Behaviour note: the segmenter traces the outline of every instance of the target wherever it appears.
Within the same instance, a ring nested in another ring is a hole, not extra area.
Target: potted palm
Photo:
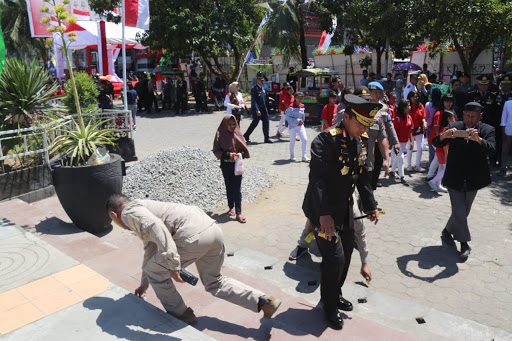
[[[58,36],[61,42],[60,48],[65,58],[69,73],[69,81],[77,115],[70,124],[59,128],[53,132],[59,135],[53,140],[51,152],[61,155],[59,164],[55,165],[52,173],[55,190],[61,204],[73,223],[82,229],[95,234],[103,232],[110,228],[111,220],[104,207],[107,197],[114,193],[120,193],[122,189],[123,166],[121,157],[112,153],[109,159],[99,164],[88,164],[89,158],[100,148],[113,144],[116,137],[112,135],[118,131],[114,129],[104,129],[106,122],[90,118],[83,115],[75,77],[70,60],[68,50],[71,43],[77,40],[75,32],[65,32],[69,25],[76,23],[77,19],[68,13],[65,6],[69,4],[69,0],[58,3],[54,0],[44,0],[48,5],[42,6],[41,11],[44,15],[40,22],[44,24],[49,24],[52,17],[56,19],[56,25],[49,26],[48,31]]]

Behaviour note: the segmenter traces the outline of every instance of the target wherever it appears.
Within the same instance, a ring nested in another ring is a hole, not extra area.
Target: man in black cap
[[[267,107],[267,101],[265,91],[263,87],[263,82],[265,78],[264,74],[261,71],[257,72],[256,80],[257,84],[251,88],[251,105],[250,112],[253,117],[253,120],[244,135],[245,141],[249,143],[251,134],[258,124],[261,119],[262,122],[262,126],[264,137],[264,143],[273,143],[269,137],[269,111]]]
[[[354,246],[353,213],[353,205],[352,194],[356,185],[360,194],[364,210],[369,214],[369,218],[376,223],[378,219],[378,213],[375,203],[366,166],[366,151],[363,147],[361,137],[374,122],[374,117],[383,105],[379,103],[371,103],[357,96],[348,94],[344,97],[348,107],[337,115],[343,115],[343,120],[336,126],[322,132],[314,139],[311,145],[311,157],[309,181],[302,208],[306,216],[313,226],[317,244],[322,256],[321,273],[321,300],[330,327],[340,330],[343,326],[343,319],[338,309],[343,309],[350,303],[343,298],[341,288],[344,282]]]
[[[498,114],[498,109],[496,95],[489,90],[491,78],[486,75],[480,75],[477,79],[477,85],[478,89],[468,93],[467,100],[469,102],[477,102],[483,107],[482,118],[482,122],[490,125],[494,127],[498,127],[500,123],[500,114]],[[490,156],[491,165],[495,165],[497,160],[496,154]]]
[[[512,99],[511,87],[512,83],[512,75],[508,74],[504,74],[501,78],[499,85],[500,90],[496,97],[496,108],[496,121],[494,127],[496,131],[496,159],[503,170],[502,157],[502,146],[505,139],[500,125],[502,118],[503,109],[506,102]]]
[[[448,144],[449,148],[446,169],[442,182],[444,186],[448,188],[451,203],[452,213],[441,236],[448,245],[455,245],[454,239],[461,243],[460,257],[464,262],[469,256],[471,249],[468,243],[471,239],[467,219],[478,190],[490,184],[491,179],[487,155],[495,153],[495,129],[490,125],[480,122],[483,110],[483,106],[476,102],[470,102],[465,105],[463,113],[463,120],[448,124],[447,130],[433,139],[433,143],[436,147],[440,148]]]

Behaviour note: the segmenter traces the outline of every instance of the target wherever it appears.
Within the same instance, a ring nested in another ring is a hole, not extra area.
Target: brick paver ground
[[[440,236],[450,212],[449,195],[432,193],[424,180],[425,174],[414,173],[408,175],[411,186],[407,187],[388,179],[382,179],[383,187],[377,190],[376,195],[379,205],[387,212],[376,226],[369,226],[368,239],[370,251],[370,266],[373,274],[372,287],[378,291],[478,322],[512,332],[512,256],[510,252],[512,244],[512,175],[504,179],[493,175],[493,184],[478,193],[469,219],[472,236],[472,253],[467,263],[460,263],[455,249],[441,244]],[[243,211],[248,220],[248,224],[243,225],[223,215],[227,207],[213,210],[212,214],[220,222],[225,234],[226,241],[286,260],[294,247],[305,221],[301,208],[309,171],[308,165],[301,162],[289,162],[288,138],[273,144],[264,144],[260,124],[251,137],[251,158],[246,161],[246,167],[253,165],[263,166],[274,179],[273,187],[261,193],[255,203],[245,203]],[[177,116],[166,111],[158,114],[138,116],[135,142],[138,159],[162,149],[185,145],[211,150],[215,132],[224,114],[220,112],[196,115],[190,114]],[[361,281],[358,258],[356,254],[347,280],[353,282]],[[318,269],[319,258],[314,255],[299,260],[300,265]],[[319,133],[319,125],[306,125],[309,142]],[[279,116],[273,115],[271,119],[271,135],[275,134]],[[242,133],[250,125],[250,119],[247,115],[242,121]],[[428,152],[424,152],[422,160],[425,168]],[[300,155],[300,143],[296,143],[296,155]],[[349,294],[345,293],[348,299],[356,299]]]

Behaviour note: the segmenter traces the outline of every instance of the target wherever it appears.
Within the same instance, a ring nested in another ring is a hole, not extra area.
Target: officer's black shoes
[[[251,142],[249,138],[249,137],[244,134],[243,136],[246,142],[246,143],[250,143]]]
[[[329,327],[334,329],[337,330],[341,330],[343,327],[344,322],[343,321],[341,314],[338,310],[335,310],[335,311],[331,313],[325,312],[327,321]]]
[[[455,245],[454,239],[453,238],[451,234],[445,228],[442,232],[442,238],[447,245],[451,246]]]
[[[340,295],[339,298],[338,305],[337,303],[337,308],[344,311],[351,311],[353,310],[353,306],[352,303],[345,299]]]
[[[462,242],[461,245],[461,252],[460,257],[462,261],[463,261],[467,260],[469,256],[471,251],[471,247],[466,243],[468,242]]]
[[[266,143],[271,144],[274,142],[269,139],[267,139],[263,142]]]

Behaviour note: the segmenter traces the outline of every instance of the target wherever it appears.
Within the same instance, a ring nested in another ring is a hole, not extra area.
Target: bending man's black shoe
[[[341,296],[340,295],[339,300],[337,305],[338,309],[345,311],[351,311],[353,310],[353,306],[352,303],[347,300],[346,300]]]
[[[469,256],[471,251],[471,247],[469,246],[467,242],[461,242],[461,252],[460,256],[462,260],[467,260]]]
[[[337,309],[335,312],[329,313],[326,312],[326,316],[328,324],[329,327],[334,329],[337,330],[341,330],[343,327],[344,322],[343,321],[341,314]]]
[[[271,144],[274,142],[269,139],[267,139],[263,142],[266,143]]]
[[[451,246],[455,245],[455,242],[451,234],[445,228],[442,232],[442,237],[443,239],[447,245]]]

